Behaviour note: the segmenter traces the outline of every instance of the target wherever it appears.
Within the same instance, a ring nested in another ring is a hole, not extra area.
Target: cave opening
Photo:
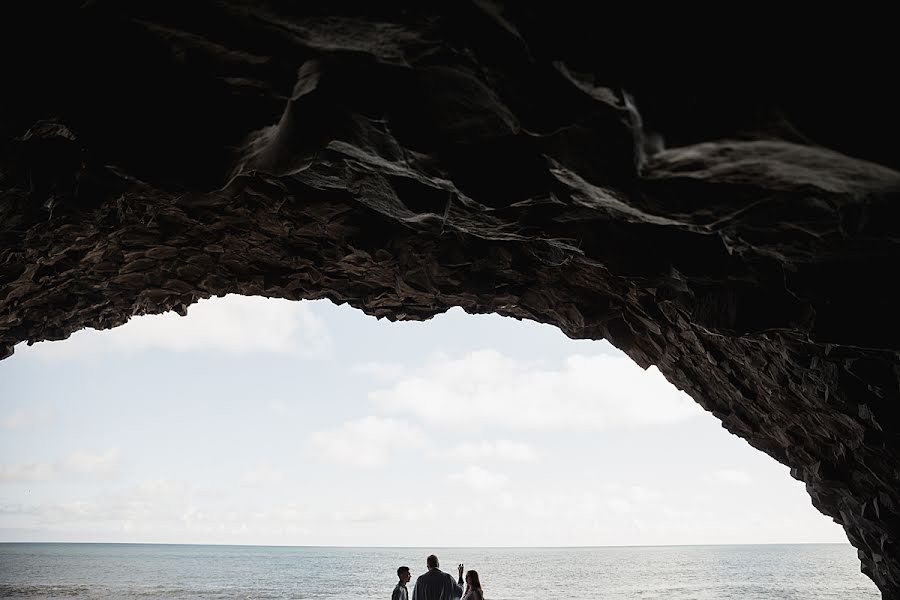
[[[722,428],[719,421],[666,381],[654,366],[645,371],[606,341],[571,340],[553,326],[454,309],[425,323],[380,321],[327,301],[301,302],[226,295],[197,303],[184,318],[172,313],[139,317],[109,332],[81,331],[67,340],[19,347],[14,358],[0,363],[3,475],[0,490],[2,541],[358,547],[355,577],[390,583],[384,560],[412,562],[428,547],[477,567],[499,597],[516,596],[517,570],[493,559],[503,546],[526,566],[544,548],[543,567],[583,569],[569,587],[575,596],[596,594],[595,580],[614,560],[619,576],[605,578],[602,591],[615,595],[653,587],[664,594],[666,582],[653,582],[653,571],[676,564],[694,571],[679,587],[696,594],[725,587],[739,594],[799,571],[806,574],[778,584],[779,591],[814,596],[826,591],[876,598],[876,589],[862,574],[842,529],[812,508],[802,484],[790,478],[788,470]],[[324,576],[294,584],[300,591],[342,583]],[[740,581],[731,570],[739,563],[753,565]],[[759,565],[752,560],[761,547],[770,555]],[[370,548],[388,546],[387,556],[371,555]],[[113,563],[118,548],[105,546]],[[267,585],[288,585],[275,577]],[[132,578],[154,576],[139,570]],[[298,555],[301,564],[316,560]]]

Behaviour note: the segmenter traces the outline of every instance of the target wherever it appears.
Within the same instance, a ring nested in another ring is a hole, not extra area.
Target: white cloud
[[[397,515],[393,512],[383,507],[359,507],[349,510],[338,510],[333,513],[333,519],[338,522],[365,523],[371,523],[390,520]]]
[[[68,340],[38,343],[30,348],[20,346],[16,351],[48,360],[94,359],[111,353],[136,352],[151,349],[178,352],[203,351],[243,354],[258,352],[287,354],[310,358],[328,356],[332,351],[332,339],[324,322],[313,310],[310,303],[267,298],[230,295],[225,297],[202,300],[189,308],[189,313],[185,318],[171,312],[165,314],[136,317],[120,327],[107,331],[84,330],[73,334]]]
[[[380,503],[369,506],[344,507],[329,514],[330,519],[336,522],[361,523],[390,522],[405,525],[411,522],[433,521],[442,517],[434,502],[405,502],[394,500],[387,503]]]
[[[374,361],[370,361],[354,366],[352,372],[363,374],[370,375],[380,380],[386,381],[390,381],[401,378],[408,371],[402,364]]]
[[[507,440],[471,442],[462,443],[438,455],[443,458],[470,462],[484,460],[495,460],[527,462],[537,459],[537,454],[533,447],[524,443]]]
[[[0,464],[0,482],[24,482],[45,481],[73,477],[97,477],[106,476],[112,473],[117,465],[119,454],[118,448],[111,448],[101,452],[94,452],[83,450],[75,451],[66,458],[53,462],[49,462],[22,464]]]
[[[607,505],[613,510],[620,513],[632,513],[637,511],[637,506],[633,503],[626,499],[617,497],[613,497],[606,500]]]
[[[546,519],[556,522],[563,521],[582,521],[604,511],[605,504],[597,493],[589,491],[553,492],[538,489],[524,494],[516,494],[509,492],[503,492],[496,498],[496,505],[506,513],[512,512],[518,512],[531,519]]]
[[[71,473],[87,475],[102,475],[110,473],[115,467],[118,460],[119,452],[117,448],[110,448],[102,452],[95,452],[80,450],[73,453],[62,462],[62,470]]]
[[[477,491],[484,491],[498,488],[503,486],[509,480],[506,475],[493,473],[479,466],[469,466],[463,471],[458,473],[454,473],[448,476],[448,480],[455,483],[460,483],[469,487]]]
[[[54,418],[54,412],[46,408],[36,408],[34,409],[23,409],[15,412],[0,420],[0,426],[7,429],[17,429],[33,427],[49,422]]]
[[[628,495],[637,502],[642,503],[651,503],[662,499],[662,494],[655,490],[649,489],[645,487],[636,485],[633,485],[628,488]]]
[[[102,492],[93,500],[76,499],[34,505],[27,507],[27,514],[34,516],[44,523],[63,523],[75,528],[86,527],[93,530],[100,523],[105,523],[104,528],[108,528],[109,522],[130,523],[141,523],[149,527],[163,520],[174,521],[182,519],[184,515],[189,513],[191,500],[194,493],[194,486],[175,481],[158,479],[148,480],[129,488]]]
[[[195,482],[182,480],[156,479],[121,488],[97,489],[85,496],[80,493],[66,498],[15,504],[0,504],[0,527],[43,528],[50,538],[121,541],[124,535],[130,540],[173,543],[265,543],[299,545],[321,545],[348,536],[349,544],[362,531],[370,531],[369,544],[391,538],[385,532],[417,531],[419,527],[409,528],[411,523],[429,524],[446,519],[448,512],[428,499],[415,498],[407,494],[351,494],[325,500],[318,498],[306,488],[292,488],[289,493],[241,493],[230,486],[228,490],[202,487]],[[297,503],[296,496],[309,496],[304,503]]]
[[[424,445],[424,435],[420,429],[400,420],[370,416],[346,422],[336,429],[315,432],[310,436],[309,445],[314,454],[325,460],[348,466],[363,468],[372,468],[386,465],[393,451]]]
[[[711,476],[712,480],[729,484],[741,486],[747,486],[752,484],[753,480],[751,476],[744,471],[733,469],[723,469],[714,472]]]
[[[681,421],[703,413],[702,409],[686,395],[667,382],[654,366],[645,371],[625,356],[569,356],[560,369],[552,369],[533,363],[521,362],[492,350],[479,350],[455,359],[441,355],[432,358],[419,368],[395,371],[390,386],[370,393],[370,398],[384,410],[405,414],[412,413],[429,423],[450,426],[505,428],[520,430],[597,430],[665,424]]]
[[[245,471],[241,476],[241,481],[244,485],[253,486],[270,486],[282,484],[287,480],[286,474],[279,469],[267,463],[261,463]]]
[[[616,513],[654,513],[661,509],[663,496],[661,492],[638,485],[609,484],[602,486],[605,504]]]
[[[55,473],[54,465],[47,463],[33,463],[29,464],[0,464],[0,482],[6,483],[15,482],[44,481],[51,479]]]

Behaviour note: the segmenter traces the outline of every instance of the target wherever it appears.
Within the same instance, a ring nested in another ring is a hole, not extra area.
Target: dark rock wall
[[[576,6],[467,2],[393,4],[194,2],[90,2],[47,14],[31,4],[6,42],[6,88],[0,108],[0,355],[9,356],[17,342],[64,338],[82,327],[113,328],[134,315],[186,308],[200,298],[234,292],[297,299],[326,297],[390,319],[425,319],[452,306],[553,323],[574,338],[607,338],[645,368],[652,364],[747,442],[792,468],[820,510],[843,525],[866,571],[888,598],[900,598],[900,321],[890,289],[899,267],[900,161],[895,150],[897,92],[861,87],[855,79],[774,78],[775,67],[762,61],[754,69],[649,77],[601,47]]]

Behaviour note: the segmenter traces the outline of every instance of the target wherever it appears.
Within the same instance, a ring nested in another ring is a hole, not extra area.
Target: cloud
[[[141,522],[148,523],[164,519],[172,521],[181,519],[188,510],[193,490],[193,486],[180,482],[160,479],[144,481],[132,487],[110,491],[105,491],[93,500],[69,500],[18,507],[18,513],[37,517],[42,523],[65,523],[74,527],[89,526],[92,530],[97,523],[122,522]]]
[[[493,350],[479,350],[455,359],[439,354],[418,368],[403,371],[391,368],[380,372],[381,379],[392,377],[386,387],[370,392],[370,399],[383,410],[405,414],[411,413],[428,423],[450,427],[503,428],[522,430],[593,431],[620,428],[629,428],[674,423],[702,414],[702,409],[685,394],[674,387],[653,367],[645,371],[625,356],[598,355],[592,356],[575,355],[568,357],[560,368],[552,369],[537,363],[522,362]]]
[[[51,479],[54,475],[56,471],[53,464],[48,463],[33,463],[29,464],[0,464],[0,482],[6,483],[15,482],[20,482],[43,481]]]
[[[469,466],[463,471],[458,473],[454,473],[448,476],[448,480],[455,483],[460,483],[477,491],[485,491],[502,487],[509,480],[506,475],[493,473],[479,466]]]
[[[382,381],[390,381],[401,378],[407,373],[407,369],[402,364],[374,361],[369,361],[352,367],[353,372],[361,374],[370,375]]]
[[[119,452],[117,448],[110,448],[105,451],[97,453],[83,450],[76,451],[62,462],[62,470],[66,472],[87,475],[101,475],[110,473],[114,468],[118,460]]]
[[[51,421],[54,417],[54,412],[46,408],[35,408],[33,409],[23,409],[13,413],[6,417],[0,420],[0,426],[7,429],[19,429],[37,426]]]
[[[661,492],[638,485],[607,484],[601,487],[604,492],[605,504],[616,513],[654,513],[661,509],[660,501],[664,498]]]
[[[420,429],[400,420],[370,416],[346,422],[336,429],[316,432],[310,435],[309,446],[313,453],[322,459],[342,465],[361,468],[373,468],[387,464],[393,451],[424,445],[424,434]]]
[[[286,474],[279,469],[267,463],[261,463],[245,471],[241,476],[241,481],[244,485],[251,486],[270,486],[282,484],[287,480]]]
[[[438,508],[430,499],[413,497],[408,494],[349,494],[323,500],[314,496],[298,503],[297,496],[309,496],[308,489],[296,488],[289,493],[239,494],[232,488],[218,489],[201,486],[194,481],[179,479],[156,479],[122,487],[105,487],[89,493],[37,502],[0,503],[0,533],[8,534],[11,528],[46,532],[40,539],[164,542],[169,543],[237,543],[307,545],[334,544],[336,538],[354,546],[353,537],[364,530],[377,537],[366,538],[369,544],[410,528],[410,523],[422,523],[413,532],[437,521],[446,521],[447,510]]]
[[[508,514],[512,512],[518,512],[531,519],[545,519],[557,522],[563,520],[576,521],[592,517],[604,511],[606,505],[599,495],[593,491],[549,492],[540,489],[522,494],[516,494],[506,491],[499,494],[496,499],[496,506]]]
[[[205,351],[240,355],[255,352],[295,355],[308,358],[329,356],[332,351],[332,340],[324,321],[313,311],[311,303],[256,297],[230,295],[225,297],[202,300],[189,308],[189,314],[184,318],[172,312],[138,317],[119,327],[108,331],[83,330],[74,334],[67,340],[39,343],[30,348],[22,347],[16,350],[47,360],[95,359],[113,353],[131,353],[154,349],[176,352]]]
[[[54,462],[49,462],[22,464],[0,464],[0,483],[48,481],[62,478],[79,477],[100,477],[107,476],[113,473],[118,463],[119,453],[118,448],[111,448],[101,452],[94,452],[83,450],[76,451],[67,457]]]
[[[733,469],[723,469],[714,472],[708,479],[724,483],[741,486],[747,486],[752,484],[753,480],[751,476],[744,471]]]
[[[537,457],[536,451],[528,444],[506,440],[492,441],[470,442],[462,443],[438,455],[443,458],[470,462],[484,460],[496,460],[520,462],[534,461]]]
[[[328,517],[335,522],[364,523],[389,522],[395,522],[405,525],[411,522],[433,521],[442,517],[433,502],[400,503],[394,501],[387,503],[382,503],[375,505],[340,509],[333,512]]]
[[[332,518],[338,522],[365,523],[371,523],[385,521],[389,521],[396,517],[395,512],[383,507],[361,507],[348,510],[340,510],[334,512]]]

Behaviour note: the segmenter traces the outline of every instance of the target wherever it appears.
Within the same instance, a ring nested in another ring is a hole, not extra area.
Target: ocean
[[[444,571],[454,573],[459,562],[480,572],[486,600],[607,599],[738,599],[742,600],[829,599],[877,599],[881,597],[873,583],[860,572],[854,548],[840,544],[561,548],[464,548],[430,549],[106,544],[56,544],[0,543],[0,596],[7,598],[72,599],[356,599],[390,598],[399,565],[410,565],[414,577],[423,572],[426,555],[436,553]]]

